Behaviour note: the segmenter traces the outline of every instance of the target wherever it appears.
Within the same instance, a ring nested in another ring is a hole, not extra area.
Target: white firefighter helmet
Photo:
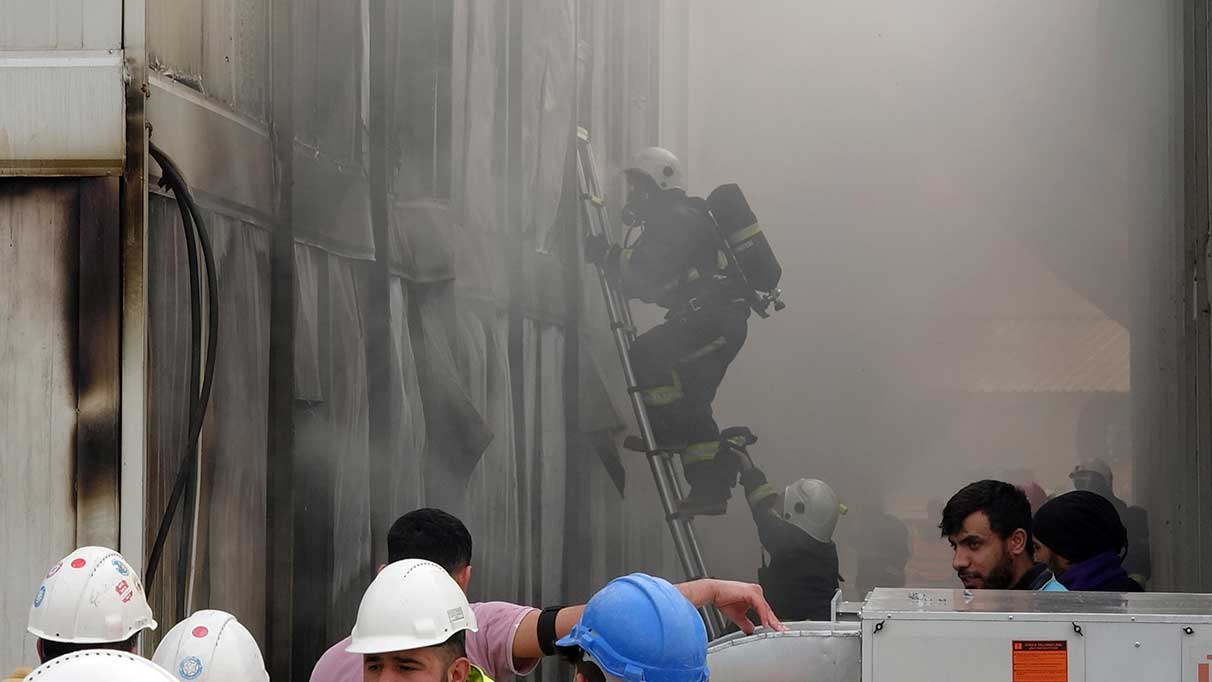
[[[445,569],[435,563],[418,559],[407,559],[390,564],[381,571],[367,589],[361,601],[347,652],[362,654],[373,654],[418,649],[442,644],[458,631],[478,631],[478,624],[464,592]]]
[[[105,649],[72,652],[48,661],[27,675],[22,682],[80,682],[86,680],[90,682],[180,682],[168,672],[151,661],[127,652]]]
[[[831,542],[842,508],[832,488],[823,481],[815,479],[801,479],[786,487],[784,497],[784,518],[789,522],[804,530],[809,536],[823,543]]]
[[[181,679],[193,682],[268,682],[269,678],[260,649],[250,632],[230,614],[220,610],[203,610],[195,613],[168,631],[154,653],[152,660]]]
[[[1113,480],[1113,474],[1111,469],[1107,463],[1101,459],[1096,458],[1087,460],[1078,464],[1070,475],[1071,479],[1079,477],[1083,474],[1092,474],[1100,476],[1108,486],[1112,484]]]
[[[666,149],[659,147],[649,147],[636,154],[630,167],[624,171],[629,174],[639,174],[650,178],[661,191],[674,188],[686,190],[685,174],[681,163],[673,153]]]
[[[82,644],[122,642],[144,629],[153,629],[157,626],[140,580],[123,556],[112,549],[92,546],[77,549],[53,566],[33,597],[27,631],[42,639],[60,642]]]

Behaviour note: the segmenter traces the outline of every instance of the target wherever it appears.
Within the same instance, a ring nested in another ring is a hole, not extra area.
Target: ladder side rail
[[[637,387],[637,382],[629,353],[630,347],[636,336],[636,330],[627,299],[611,284],[603,264],[595,264],[622,367],[632,405],[661,503],[682,568],[688,579],[706,578],[706,568],[691,521],[676,515],[677,503],[683,498],[670,452],[659,450],[647,411]],[[578,179],[590,234],[604,237],[609,245],[608,219],[596,173],[596,161],[587,135],[578,130]],[[715,608],[701,608],[711,639],[723,634],[723,619]]]

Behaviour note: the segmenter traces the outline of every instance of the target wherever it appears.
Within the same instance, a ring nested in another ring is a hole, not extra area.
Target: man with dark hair
[[[1022,490],[1008,483],[991,480],[982,480],[968,485],[955,494],[945,506],[939,527],[943,536],[948,538],[954,552],[952,566],[966,589],[1005,589],[1051,591],[1065,591],[1065,587],[1059,583],[1045,565],[1034,561],[1030,504]]]
[[[387,542],[389,561],[395,561],[407,558],[423,558],[438,564],[453,574],[471,564],[472,550],[472,538],[467,528],[459,519],[439,509],[423,508],[408,513],[398,518],[388,531]]]
[[[1099,493],[1078,490],[1062,495],[1044,504],[1036,514],[1033,521],[1038,558],[1045,561],[1061,583],[1069,590],[1079,591],[1141,592],[1143,588],[1129,576],[1123,565],[1128,549],[1128,533],[1114,505]]]
[[[469,605],[478,622],[478,629],[467,631],[465,647],[468,659],[496,682],[506,682],[516,675],[526,675],[533,671],[541,657],[555,654],[555,641],[570,632],[583,613],[585,606],[551,607],[542,610],[505,602],[482,602]],[[399,518],[388,532],[388,559],[392,564],[407,559],[423,559],[437,564],[446,570],[465,593],[472,576],[472,538],[464,524],[457,518],[439,509],[417,509]],[[696,606],[714,605],[744,631],[751,634],[755,627],[746,614],[752,607],[766,628],[785,630],[765,599],[759,586],[731,581],[702,579],[676,585],[677,590]],[[310,682],[362,682],[363,657],[346,651],[351,640],[347,639],[330,648],[317,663],[311,675]]]

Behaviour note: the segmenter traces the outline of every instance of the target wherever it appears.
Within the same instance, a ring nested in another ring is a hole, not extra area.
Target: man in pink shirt
[[[555,654],[555,641],[569,633],[584,612],[584,605],[538,609],[505,602],[471,603],[480,629],[466,634],[467,657],[496,682],[512,682],[514,675],[526,675],[533,671],[542,656]],[[419,509],[400,517],[388,532],[388,554],[390,563],[406,559],[425,559],[438,564],[447,570],[465,592],[471,579],[472,538],[460,519],[438,509]],[[740,582],[705,579],[675,585],[695,606],[714,605],[744,631],[750,634],[755,627],[746,614],[751,609],[756,612],[765,627],[777,630],[785,629],[774,615],[759,586]],[[310,682],[363,682],[363,656],[346,652],[351,640],[347,638],[331,647],[319,660],[312,671]]]

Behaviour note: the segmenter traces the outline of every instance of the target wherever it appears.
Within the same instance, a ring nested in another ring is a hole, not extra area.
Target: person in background
[[[1143,587],[1147,586],[1151,571],[1151,561],[1148,514],[1146,510],[1138,506],[1129,506],[1126,502],[1115,495],[1113,489],[1113,475],[1109,466],[1101,459],[1089,459],[1076,466],[1070,477],[1076,490],[1084,490],[1097,493],[1109,501],[1114,507],[1127,530],[1128,553],[1122,564],[1130,577]]]
[[[469,660],[497,682],[506,682],[516,675],[526,675],[533,671],[542,656],[555,654],[554,641],[568,633],[584,611],[585,606],[551,607],[542,610],[504,602],[484,602],[470,604],[479,624],[478,630],[467,632],[465,646]],[[441,510],[427,508],[413,511],[397,519],[387,534],[388,560],[393,563],[406,559],[424,559],[442,566],[465,592],[472,578],[472,538],[464,524],[457,518]],[[776,630],[785,630],[763,596],[760,586],[730,581],[703,579],[677,585],[678,590],[696,606],[714,605],[745,632],[751,633],[755,626],[745,613],[752,607],[764,626]],[[346,639],[330,648],[316,664],[310,678],[311,682],[360,682],[362,678],[362,658],[346,651],[350,640]]]
[[[983,480],[969,484],[956,493],[944,507],[939,527],[943,536],[947,538],[954,552],[952,566],[965,589],[998,589],[1056,591],[1066,591],[1065,587],[1057,581],[1046,565],[1034,561],[1030,505],[1022,490],[1008,483],[991,480]]]
[[[556,643],[562,657],[575,668],[575,682],[707,682],[709,674],[706,662],[707,637],[703,622],[693,605],[669,582],[640,573],[635,573],[612,581],[590,599],[580,619],[567,636]]]
[[[749,440],[731,441],[739,436],[730,428],[724,431],[725,438],[736,447],[741,460],[741,483],[744,488],[763,550],[762,563],[758,571],[759,581],[776,614],[785,620],[829,620],[831,602],[839,586],[838,552],[832,537],[843,509],[832,488],[822,481],[814,479],[801,479],[786,487],[781,495],[768,483],[764,472],[755,466],[745,450]],[[764,556],[767,551],[770,555],[769,566]]]
[[[1018,486],[1024,493],[1027,496],[1033,516],[1048,500],[1048,495],[1044,489],[1039,484],[1034,481],[1029,481]]]
[[[867,499],[859,511],[855,548],[857,552],[857,573],[855,581],[859,596],[863,598],[876,587],[904,587],[906,579],[905,569],[912,551],[909,530],[903,522],[885,511],[882,501],[877,495]]]
[[[100,649],[135,652],[139,635],[145,629],[154,630],[157,626],[140,580],[124,557],[114,550],[102,547],[90,546],[77,549],[53,565],[33,597],[27,630],[38,638],[36,645],[39,658],[43,663],[76,651]]]
[[[1079,490],[1064,494],[1046,503],[1033,518],[1033,528],[1037,551],[1036,558],[1046,562],[1058,580],[1070,591],[1140,592],[1143,588],[1128,575],[1122,564],[1128,548],[1127,531],[1112,503],[1097,493]]]

